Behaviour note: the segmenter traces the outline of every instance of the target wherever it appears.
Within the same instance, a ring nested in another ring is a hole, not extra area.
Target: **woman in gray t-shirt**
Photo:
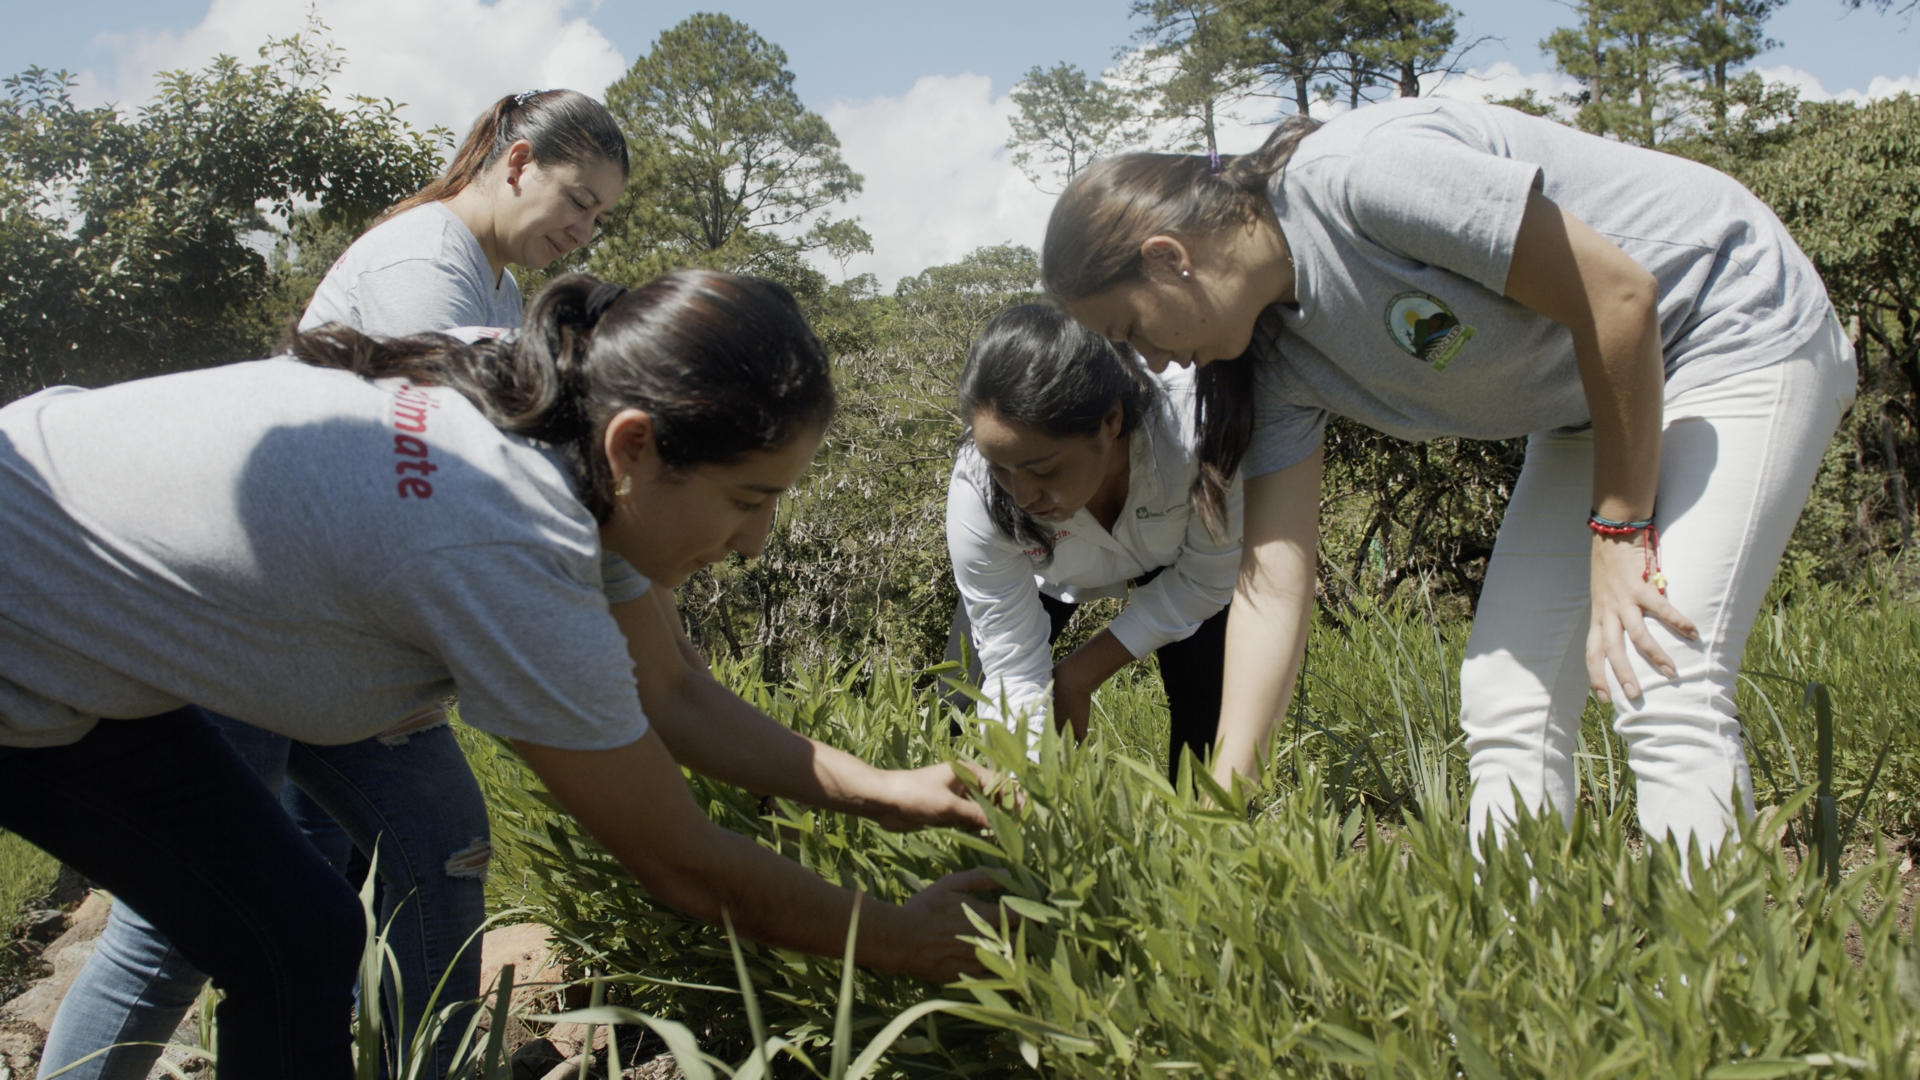
[[[350,1075],[350,991],[367,933],[353,889],[304,842],[261,784],[186,702],[198,702],[304,742],[337,745],[368,738],[457,691],[466,723],[509,739],[552,795],[661,902],[770,944],[839,956],[858,908],[857,962],[943,981],[977,969],[964,893],[992,885],[984,870],[953,875],[896,906],[836,885],[704,817],[679,773],[681,765],[763,793],[873,817],[892,827],[988,823],[950,763],[886,771],[791,731],[730,692],[699,665],[658,593],[728,554],[758,555],[778,504],[809,463],[836,405],[825,352],[782,285],[713,271],[676,271],[632,291],[577,274],[556,279],[535,299],[525,334],[468,344],[441,334],[380,341],[339,326],[299,335],[288,356],[86,390],[54,387],[0,411],[0,824],[132,902],[226,991],[217,1016],[222,1075],[340,1080]],[[617,587],[604,573],[606,551],[638,572]]]
[[[474,124],[443,175],[393,208],[344,252],[324,276],[299,326],[306,331],[332,322],[385,338],[460,327],[520,327],[523,301],[509,264],[538,267],[586,243],[622,194],[629,168],[627,145],[616,121],[598,101],[576,91],[557,89],[508,95],[495,102]],[[490,841],[484,802],[441,708],[435,705],[375,739],[335,746],[309,744],[213,713],[219,732],[274,791],[285,788],[285,802],[310,839],[340,865],[348,863],[349,844],[370,860],[377,846],[381,920],[394,961],[385,996],[389,1040],[407,1046],[426,1013],[479,996],[482,957],[469,943],[482,924]],[[42,1060],[46,1072],[72,1064],[74,1080],[143,1079],[205,982],[205,976],[140,914],[118,903],[56,1016]],[[449,1072],[463,1025],[446,1022],[423,1070],[430,1076]]]
[[[1332,413],[1404,438],[1529,436],[1527,457],[1489,567],[1462,676],[1462,721],[1471,758],[1473,838],[1512,821],[1515,798],[1572,815],[1579,717],[1589,689],[1613,706],[1637,781],[1645,832],[1716,849],[1752,795],[1732,694],[1743,645],[1825,448],[1855,390],[1852,355],[1814,270],[1767,207],[1723,173],[1669,155],[1622,145],[1500,107],[1419,98],[1367,107],[1322,124],[1290,117],[1256,153],[1226,160],[1136,153],[1102,161],[1079,176],[1053,210],[1042,259],[1047,286],[1088,327],[1134,345],[1150,363],[1202,365],[1202,392],[1244,409],[1214,445],[1217,465],[1245,465],[1244,559],[1230,625],[1216,779],[1255,774],[1263,742],[1288,703],[1306,643],[1317,539],[1322,427]]]

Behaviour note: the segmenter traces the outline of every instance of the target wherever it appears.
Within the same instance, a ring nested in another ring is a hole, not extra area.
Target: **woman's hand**
[[[1136,658],[1108,628],[1102,630],[1054,666],[1053,720],[1057,728],[1071,728],[1076,740],[1084,740],[1089,732],[1091,701],[1094,691],[1119,670]]]
[[[997,904],[972,895],[997,889],[999,885],[987,870],[975,869],[946,875],[904,902],[905,928],[900,937],[904,947],[898,970],[933,983],[947,983],[963,974],[984,975],[986,970],[976,957],[974,947],[959,938],[979,933],[965,912],[970,907],[990,925],[997,923]]]
[[[996,778],[991,772],[971,762],[938,763],[914,769],[883,770],[874,799],[857,811],[890,831],[910,831],[928,826],[962,827],[983,830],[989,827],[985,812],[971,797],[977,792],[990,789]]]
[[[1057,731],[1070,730],[1077,741],[1084,741],[1089,733],[1092,689],[1072,684],[1060,677],[1057,669],[1054,683],[1052,720]]]
[[[1665,597],[1659,580],[1649,580],[1658,570],[1657,556],[1647,545],[1657,543],[1649,530],[1622,536],[1594,534],[1591,565],[1591,609],[1585,656],[1591,690],[1604,702],[1611,702],[1606,675],[1610,669],[1628,699],[1641,695],[1625,645],[1629,641],[1651,667],[1670,679],[1676,675],[1674,664],[1646,627],[1645,620],[1650,614],[1683,638],[1698,639],[1697,627]]]

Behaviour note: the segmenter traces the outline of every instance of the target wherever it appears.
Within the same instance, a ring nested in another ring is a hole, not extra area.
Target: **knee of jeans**
[[[337,889],[329,888],[309,894],[300,905],[297,919],[281,919],[260,929],[266,939],[256,941],[256,947],[232,954],[222,970],[212,974],[216,985],[230,994],[291,994],[320,997],[348,991],[367,944],[367,919],[356,895],[341,878]]]
[[[366,914],[357,895],[346,888],[330,898],[311,913],[311,938],[305,945],[309,961],[322,970],[352,978],[366,947],[368,930]]]
[[[442,868],[448,877],[458,880],[485,881],[493,851],[490,841],[487,836],[479,836],[447,858]]]

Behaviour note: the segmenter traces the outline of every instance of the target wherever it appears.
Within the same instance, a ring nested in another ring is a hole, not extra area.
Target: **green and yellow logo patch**
[[[1432,367],[1436,372],[1443,371],[1475,334],[1473,327],[1462,325],[1452,311],[1440,300],[1424,292],[1409,291],[1398,294],[1389,302],[1385,314],[1386,327],[1390,336],[1406,352]]]

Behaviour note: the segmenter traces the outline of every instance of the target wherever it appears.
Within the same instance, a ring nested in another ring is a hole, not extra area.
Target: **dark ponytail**
[[[1162,399],[1158,383],[1132,355],[1123,355],[1111,342],[1074,322],[1062,309],[1046,304],[1026,304],[1004,310],[989,323],[972,345],[958,385],[958,410],[967,427],[962,446],[972,442],[972,420],[981,409],[1059,438],[1093,436],[1117,403],[1121,409],[1121,435],[1131,434]],[[991,483],[986,491],[990,518],[1001,533],[1024,545],[1040,547],[1050,559],[1055,543],[1053,531],[1021,509],[1003,487]]]
[[[1302,113],[1282,119],[1256,152],[1222,156],[1217,172],[1206,156],[1132,153],[1096,161],[1073,180],[1051,211],[1042,250],[1042,278],[1048,293],[1067,304],[1086,299],[1144,276],[1143,242],[1154,235],[1201,236],[1272,217],[1268,192],[1275,176],[1283,172],[1300,142],[1320,124]],[[1252,433],[1252,369],[1245,356],[1238,361],[1206,365],[1196,377],[1200,467],[1192,492],[1195,509],[1215,536],[1224,535],[1226,490],[1246,451]]]
[[[532,159],[546,165],[572,164],[584,167],[604,161],[618,165],[624,178],[631,171],[627,142],[616,121],[601,103],[586,95],[567,89],[522,92],[501,98],[476,120],[442,175],[384,212],[382,220],[427,203],[449,199],[474,182],[518,140],[528,140]]]
[[[753,452],[776,449],[803,432],[823,430],[837,406],[826,355],[787,289],[773,281],[713,271],[672,271],[632,291],[583,274],[557,277],[537,295],[519,336],[467,344],[438,333],[382,340],[334,323],[294,337],[289,352],[306,363],[349,371],[367,378],[401,377],[417,384],[446,386],[461,394],[501,431],[549,443],[569,454],[581,500],[600,522],[612,512],[611,473],[600,443],[607,424],[622,408],[640,408],[650,415],[661,462],[672,470],[735,462]]]

